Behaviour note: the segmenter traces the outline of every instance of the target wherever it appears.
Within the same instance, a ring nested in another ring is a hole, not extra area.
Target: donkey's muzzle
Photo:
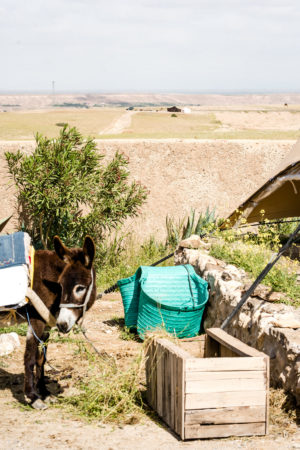
[[[68,333],[75,324],[77,319],[77,315],[75,315],[74,311],[70,309],[64,308],[62,308],[57,319],[57,326],[59,330],[63,333]]]
[[[69,324],[65,322],[61,323],[57,323],[57,328],[58,326],[59,331],[65,334],[69,332],[67,331],[70,331],[69,326]]]

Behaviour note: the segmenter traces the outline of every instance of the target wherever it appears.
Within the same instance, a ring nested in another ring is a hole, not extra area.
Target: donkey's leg
[[[35,366],[37,362],[37,355],[39,342],[34,335],[30,326],[28,329],[26,340],[26,346],[24,358],[25,370],[25,394],[33,404],[39,399],[39,396],[36,387],[34,372]],[[44,329],[45,325],[41,320],[32,319],[31,324],[33,328],[36,335],[41,339]],[[37,402],[38,408],[43,410],[42,405],[44,403],[40,401],[41,405]]]
[[[44,366],[46,361],[46,357],[47,347],[41,348],[41,346],[38,346],[37,350],[36,365],[36,381],[37,389],[38,393],[43,399],[49,395],[51,393],[47,390],[45,382],[44,370]],[[44,332],[42,336],[42,341],[46,344],[49,338],[50,334],[50,328],[46,327]]]

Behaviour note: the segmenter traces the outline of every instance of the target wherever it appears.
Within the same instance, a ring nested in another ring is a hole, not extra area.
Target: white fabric
[[[28,285],[28,269],[26,265],[20,266],[15,266],[3,269],[0,270],[0,311],[10,306],[14,305],[23,306],[27,302],[25,298],[26,293]]]

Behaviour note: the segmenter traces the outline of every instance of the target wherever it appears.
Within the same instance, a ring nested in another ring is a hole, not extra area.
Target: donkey
[[[61,332],[68,333],[74,325],[95,302],[96,294],[95,271],[93,267],[93,262],[95,254],[95,246],[91,237],[86,236],[82,249],[78,248],[69,249],[62,243],[59,237],[55,236],[54,241],[54,251],[40,250],[35,252],[35,260],[33,289],[53,315],[57,318],[57,326]],[[25,395],[35,409],[45,409],[46,405],[42,401],[49,393],[46,388],[44,374],[45,355],[43,349],[40,348],[38,338],[46,342],[49,337],[49,328],[32,306],[27,306],[27,312],[30,318],[31,328],[29,325],[26,340],[26,346],[24,358],[25,370],[25,380],[24,387]]]

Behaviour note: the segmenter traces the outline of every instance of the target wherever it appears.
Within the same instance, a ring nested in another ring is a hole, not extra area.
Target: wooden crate
[[[268,356],[248,346],[220,329],[212,328],[207,330],[207,334],[193,338],[180,340],[177,344],[167,339],[158,338],[151,341],[147,349],[146,371],[148,403],[159,415],[182,439],[209,438],[232,436],[263,435],[267,433],[268,423],[269,361]]]

